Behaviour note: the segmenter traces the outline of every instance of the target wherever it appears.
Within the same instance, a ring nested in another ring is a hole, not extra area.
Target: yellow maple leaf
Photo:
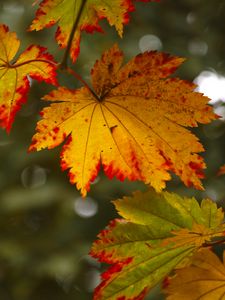
[[[208,98],[199,93],[193,92],[195,85],[177,78],[166,78],[183,62],[183,58],[173,57],[165,53],[147,52],[138,55],[122,67],[123,55],[116,44],[109,50],[104,53],[101,59],[97,61],[92,71],[92,82],[95,92],[91,92],[87,87],[76,90],[61,87],[43,98],[48,101],[56,102],[43,110],[42,114],[43,118],[37,125],[37,132],[34,136],[30,150],[40,150],[44,148],[53,148],[63,142],[67,136],[70,136],[63,148],[61,156],[63,169],[69,169],[71,183],[76,183],[78,189],[85,195],[90,186],[90,182],[97,176],[101,163],[106,174],[111,178],[115,176],[119,179],[140,180],[152,185],[158,192],[165,187],[165,181],[170,179],[169,171],[176,173],[186,185],[193,185],[197,188],[201,189],[202,170],[205,166],[203,160],[197,153],[204,150],[197,137],[188,131],[184,126],[197,126],[197,122],[207,123],[215,118],[212,108],[207,105]]]
[[[20,46],[20,42],[17,38],[16,33],[10,32],[7,26],[0,24],[0,126],[4,128],[9,132],[15,117],[15,115],[25,101],[26,102],[27,93],[30,85],[29,84],[28,75],[32,78],[40,81],[43,80],[48,83],[55,84],[56,86],[56,67],[53,63],[53,59],[49,54],[45,52],[45,48],[38,46],[32,45],[25,50],[19,57],[16,62],[12,63],[13,60]]]
[[[191,266],[180,269],[176,271],[176,276],[171,278],[169,281],[169,285],[166,289],[166,293],[168,294],[167,300],[209,300],[225,300],[225,250],[223,256],[223,264],[220,260],[213,252],[208,249],[203,249],[195,254]]]

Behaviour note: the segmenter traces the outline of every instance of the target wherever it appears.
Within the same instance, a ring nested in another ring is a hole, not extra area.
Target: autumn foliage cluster
[[[15,117],[22,105],[26,102],[31,80],[43,81],[56,87],[42,98],[46,102],[46,106],[41,112],[41,120],[37,123],[36,132],[32,139],[29,151],[38,151],[46,148],[51,149],[63,143],[60,159],[62,169],[68,171],[70,181],[85,197],[101,167],[109,178],[140,180],[150,187],[147,193],[136,192],[131,196],[113,202],[121,218],[111,221],[107,228],[101,232],[89,253],[100,261],[111,265],[107,271],[102,274],[102,282],[95,290],[94,299],[128,300],[141,299],[156,285],[163,281],[165,294],[168,300],[225,299],[225,267],[218,257],[212,251],[214,245],[223,243],[225,228],[223,211],[210,199],[203,199],[200,204],[193,198],[186,198],[163,191],[172,174],[176,174],[186,186],[204,190],[202,182],[206,165],[200,153],[205,150],[197,137],[190,131],[191,127],[209,123],[218,118],[208,104],[209,98],[195,91],[195,84],[173,76],[176,69],[184,62],[184,58],[154,51],[141,53],[124,64],[124,54],[116,44],[104,52],[91,69],[91,87],[67,64],[70,56],[73,65],[79,58],[80,40],[84,31],[91,33],[102,30],[99,21],[105,19],[113,26],[122,38],[123,26],[130,21],[130,13],[135,10],[135,0],[78,0],[43,0],[40,4],[29,30],[36,31],[57,24],[56,40],[60,47],[65,49],[62,61],[57,63],[48,50],[38,45],[31,45],[21,53],[18,37],[4,24],[0,24],[0,126],[10,134]],[[64,72],[64,76],[71,75],[83,85],[80,89],[73,89],[60,85],[57,79],[58,72]],[[153,2],[150,0],[142,0],[142,2]]]

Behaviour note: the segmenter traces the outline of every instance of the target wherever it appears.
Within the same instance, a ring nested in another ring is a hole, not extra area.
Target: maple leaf
[[[217,174],[219,176],[225,175],[225,165],[221,166]]]
[[[142,300],[147,292],[158,283],[175,268],[180,267],[190,262],[192,255],[207,243],[209,244],[217,238],[224,235],[223,213],[221,208],[218,209],[215,203],[207,198],[201,201],[201,207],[194,198],[183,198],[175,194],[165,192],[160,194],[150,191],[146,193],[137,192],[131,197],[126,197],[121,200],[114,201],[118,213],[125,219],[118,219],[111,221],[107,228],[98,235],[98,240],[94,242],[90,254],[101,261],[112,265],[106,272],[102,274],[102,281],[95,291],[94,299],[99,300],[104,299],[116,300],[120,299],[127,300],[135,299]]]
[[[28,74],[33,79],[40,81],[44,81],[48,83],[56,85],[56,67],[54,66],[52,56],[45,52],[46,49],[42,47],[33,45],[29,46],[19,57],[16,62],[12,62],[20,46],[20,42],[17,38],[16,33],[10,32],[7,26],[0,24],[0,126],[4,128],[9,132],[17,112],[25,101],[26,102],[27,95],[29,88]]]
[[[96,62],[91,74],[96,97],[86,87],[75,90],[62,87],[45,96],[44,100],[55,102],[41,112],[43,119],[37,124],[37,132],[33,138],[30,150],[40,150],[44,148],[53,148],[63,142],[67,136],[70,136],[63,148],[61,159],[62,169],[69,169],[70,180],[72,184],[76,184],[81,193],[85,196],[90,187],[90,182],[97,176],[101,161],[104,171],[110,179],[115,175],[118,179],[141,180],[151,185],[158,191],[165,187],[165,181],[171,179],[168,171],[172,171],[178,175],[186,185],[192,185],[201,189],[202,170],[205,166],[203,160],[197,153],[204,150],[202,146],[194,135],[183,127],[188,126],[197,126],[197,122],[208,123],[215,117],[211,107],[206,104],[209,99],[201,94],[192,91],[196,85],[176,78],[166,78],[183,62],[183,58],[173,57],[163,53],[148,52],[138,55],[122,67],[123,55],[116,45],[109,50],[105,52],[100,60]]]
[[[74,63],[80,51],[80,46],[81,32],[85,31],[88,33],[92,33],[95,31],[104,32],[99,24],[99,20],[106,18],[110,25],[115,27],[119,35],[122,36],[123,30],[123,25],[129,23],[129,12],[134,10],[134,0],[87,0],[83,10],[77,27],[74,36],[71,49],[71,57]],[[57,0],[43,0],[40,4],[40,6],[36,13],[36,17],[33,21],[30,30],[40,30],[58,23],[58,26],[56,34],[56,39],[61,48],[65,48],[67,46],[69,38],[73,25],[79,14],[79,11],[83,0],[63,0],[65,1]],[[153,2],[158,0],[135,0],[140,2]]]
[[[169,284],[165,290],[168,295],[167,300],[196,300],[200,299],[209,300],[225,300],[225,250],[223,256],[223,264],[220,260],[213,252],[208,249],[202,249],[200,252],[196,253],[193,259],[191,266],[186,267],[182,269],[176,270],[176,275],[169,280]]]

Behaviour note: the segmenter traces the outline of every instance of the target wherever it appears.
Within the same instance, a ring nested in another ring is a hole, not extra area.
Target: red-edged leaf
[[[177,195],[165,192],[160,194],[150,191],[146,193],[137,192],[131,197],[125,197],[121,200],[113,201],[116,207],[120,216],[124,218],[111,221],[107,228],[100,233],[97,240],[94,243],[90,254],[101,262],[107,263],[112,265],[102,276],[102,281],[95,291],[94,296],[94,300],[124,300],[143,299],[147,292],[157,284],[174,269],[182,267],[190,263],[193,254],[199,251],[206,243],[209,245],[218,239],[222,242],[224,238],[224,215],[221,208],[218,209],[215,203],[208,199],[203,199],[200,206],[195,198],[183,198]],[[173,289],[176,291],[176,284]]]
[[[134,4],[135,0],[87,0],[84,7],[80,20],[75,32],[71,49],[71,57],[74,63],[79,54],[80,46],[81,32],[85,31],[88,33],[92,33],[95,31],[104,32],[99,24],[99,20],[106,18],[110,25],[115,27],[119,35],[122,36],[123,30],[123,25],[129,23],[129,13],[135,9]],[[46,27],[49,27],[57,23],[58,25],[56,35],[56,39],[61,48],[66,48],[73,25],[79,13],[80,7],[83,0],[63,0],[65,1],[57,0],[43,0],[40,4],[40,6],[36,13],[36,17],[33,21],[30,30],[40,30]],[[159,2],[156,0],[137,0],[140,2]]]
[[[138,55],[122,67],[123,54],[116,45],[103,54],[102,58],[97,62],[92,70],[92,83],[97,97],[86,87],[75,90],[61,87],[43,98],[52,104],[43,110],[42,114],[43,118],[37,125],[37,132],[33,138],[30,150],[40,150],[44,148],[55,148],[69,136],[61,154],[63,170],[69,169],[70,180],[81,192],[85,196],[90,187],[90,182],[98,175],[100,163],[110,179],[115,175],[118,179],[141,180],[151,185],[158,191],[162,190],[165,186],[165,182],[170,179],[169,171],[176,173],[186,185],[193,185],[201,190],[202,169],[206,168],[202,158],[198,153],[204,150],[197,138],[186,127],[196,126],[200,123],[208,123],[216,117],[212,109],[207,103],[209,99],[201,94],[194,92],[195,84],[176,78],[167,78],[183,62],[182,58],[174,57],[164,53],[148,52]]]
[[[17,112],[25,101],[26,102],[28,90],[30,86],[28,76],[39,81],[44,81],[47,83],[57,85],[56,76],[56,66],[51,55],[47,53],[45,48],[38,46],[32,45],[25,50],[19,57],[16,62],[12,62],[20,46],[20,42],[17,38],[16,33],[10,32],[7,26],[0,24],[0,126],[9,132]]]

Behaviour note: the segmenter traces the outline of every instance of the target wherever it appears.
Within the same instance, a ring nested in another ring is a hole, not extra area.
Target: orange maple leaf
[[[225,165],[222,165],[217,173],[217,176],[220,176],[225,175]]]
[[[207,105],[209,99],[201,94],[193,91],[196,87],[192,83],[175,78],[166,78],[182,63],[184,59],[157,52],[146,52],[135,57],[122,67],[123,55],[116,45],[102,55],[101,60],[97,61],[91,73],[93,86],[95,91],[93,93],[86,87],[75,90],[62,87],[45,96],[44,100],[56,102],[42,111],[43,119],[37,124],[37,132],[34,136],[30,150],[40,150],[44,148],[53,148],[61,143],[69,136],[61,155],[62,169],[69,169],[71,183],[76,184],[84,196],[89,189],[91,181],[97,176],[101,162],[104,170],[110,179],[115,176],[119,179],[140,180],[152,185],[158,192],[165,187],[165,181],[171,179],[168,171],[172,171],[178,175],[186,185],[193,185],[201,190],[202,186],[200,179],[203,177],[202,170],[205,166],[203,160],[197,153],[204,150],[197,138],[184,127],[189,126],[197,126],[197,122],[207,123],[216,118],[211,107]]]
[[[15,63],[11,62],[15,56],[20,46],[20,42],[17,38],[16,33],[10,32],[7,26],[0,24],[0,126],[4,128],[9,132],[17,112],[25,101],[26,103],[27,94],[30,86],[29,84],[28,75],[34,79],[56,85],[56,73],[55,71],[56,67],[53,63],[52,56],[45,52],[46,49],[42,47],[32,45],[25,50],[20,56]]]
[[[180,269],[176,271],[176,276],[170,278],[169,283],[165,291],[169,295],[165,298],[168,300],[197,300],[201,299],[208,300],[225,300],[225,250],[223,253],[223,264],[220,260],[218,256],[214,253],[208,249],[202,249],[200,252],[196,253],[193,259],[191,266]]]
[[[129,12],[134,10],[134,1],[145,2],[157,2],[160,0],[103,0],[86,0],[86,2],[73,38],[71,50],[71,57],[74,63],[80,51],[80,46],[81,32],[85,31],[88,33],[93,33],[94,31],[103,32],[98,20],[107,19],[110,25],[115,27],[119,35],[122,36],[123,30],[123,25],[129,23]],[[56,39],[60,47],[64,48],[67,46],[70,34],[77,17],[78,17],[80,8],[83,0],[78,0],[74,1],[70,0],[43,0],[40,4],[40,6],[36,13],[36,17],[33,21],[29,29],[38,31],[46,27],[50,27],[58,22],[58,27],[56,33]]]

